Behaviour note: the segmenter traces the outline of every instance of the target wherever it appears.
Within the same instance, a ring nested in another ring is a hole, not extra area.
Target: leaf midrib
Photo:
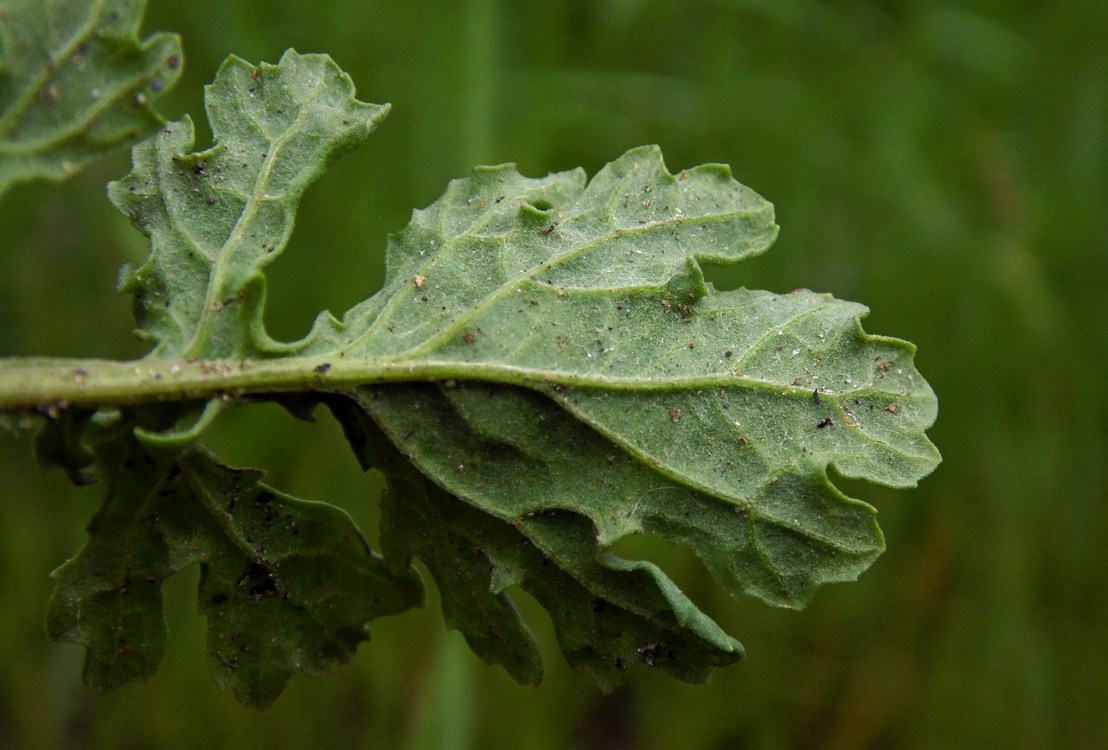
[[[148,403],[176,399],[267,393],[320,392],[344,392],[357,386],[416,381],[477,381],[542,389],[558,386],[613,391],[653,392],[713,388],[744,388],[804,400],[812,399],[810,388],[733,374],[716,374],[652,378],[583,374],[506,365],[443,360],[414,362],[398,356],[366,359],[319,355],[310,357],[290,357],[259,361],[244,359],[195,359],[154,356],[134,361],[32,358],[6,360],[0,379],[0,412],[34,408],[45,402],[101,406]],[[835,398],[884,396],[890,393],[872,380],[852,390],[836,393]],[[896,393],[901,403],[924,396],[916,393]]]
[[[256,214],[264,198],[269,197],[268,188],[273,168],[284,147],[299,128],[306,116],[313,113],[313,104],[318,98],[324,84],[324,77],[317,77],[311,95],[303,99],[295,121],[277,138],[269,141],[269,148],[255,184],[255,188],[244,210],[240,215],[226,242],[222,246],[216,258],[212,261],[213,271],[210,277],[203,307],[193,335],[182,351],[193,356],[201,355],[209,330],[217,314],[215,305],[220,295],[229,258],[235,253],[242,241],[247,227]],[[264,130],[259,126],[259,132],[264,134]]]

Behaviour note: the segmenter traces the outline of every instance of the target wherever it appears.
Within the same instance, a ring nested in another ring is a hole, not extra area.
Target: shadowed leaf
[[[89,541],[79,554],[55,572],[57,583],[46,620],[51,637],[86,645],[85,680],[96,687],[112,688],[154,673],[164,650],[165,634],[161,589],[165,578],[194,563],[201,563],[200,611],[208,617],[208,654],[217,681],[250,706],[265,707],[278,696],[296,670],[316,677],[351,659],[359,643],[368,639],[368,621],[421,604],[420,582],[411,574],[394,574],[370,551],[349,516],[333,506],[297,500],[261,484],[258,471],[226,468],[198,448],[178,457],[151,453],[129,435],[126,422],[110,428],[96,454],[108,485],[108,497],[89,526]]]

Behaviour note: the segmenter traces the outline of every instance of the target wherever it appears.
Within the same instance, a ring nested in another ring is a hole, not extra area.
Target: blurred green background
[[[76,550],[100,494],[36,472],[27,436],[0,434],[0,748],[567,748],[1095,748],[1108,746],[1108,301],[1108,4],[1101,0],[1015,2],[750,0],[445,2],[153,0],[145,27],[183,34],[187,74],[159,108],[169,117],[202,116],[201,88],[227,54],[274,62],[285,48],[328,52],[351,74],[363,99],[392,102],[395,110],[368,144],[345,158],[306,196],[290,248],[271,273],[269,327],[277,337],[300,337],[321,307],[338,313],[375,291],[382,278],[383,239],[474,164],[515,161],[528,176],[582,165],[591,173],[635,144],[659,143],[672,170],[707,162],[730,162],[738,178],[775,202],[783,233],[773,252],[734,269],[710,271],[718,286],[821,290],[871,306],[866,330],[914,340],[920,368],[940,395],[940,419],[931,434],[946,460],[916,491],[894,492],[850,482],[847,490],[877,505],[889,550],[858,583],[828,588],[801,614],[725,597],[680,550],[651,552],[749,650],[746,662],[717,673],[708,685],[688,686],[640,668],[609,697],[564,666],[543,613],[522,602],[544,643],[548,677],[539,689],[523,688],[468,653],[457,633],[445,633],[433,590],[428,608],[378,622],[355,662],[320,681],[299,676],[271,710],[260,714],[240,707],[207,676],[193,571],[167,586],[170,649],[156,678],[103,696],[80,684],[81,648],[47,643],[42,623],[52,570]],[[122,152],[61,185],[21,185],[0,204],[0,354],[134,357],[143,352],[130,333],[129,302],[112,291],[118,264],[145,255],[143,239],[107,202],[103,184],[129,170]],[[274,409],[249,406],[225,418],[209,441],[229,462],[267,467],[277,487],[347,507],[374,541],[377,478],[361,474],[334,423],[301,424]]]

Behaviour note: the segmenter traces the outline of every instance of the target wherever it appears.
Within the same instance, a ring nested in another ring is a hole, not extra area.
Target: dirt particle
[[[277,582],[273,577],[267,565],[263,562],[258,561],[250,564],[237,582],[238,589],[248,591],[252,598],[258,600],[276,594],[278,590]]]
[[[321,363],[313,368],[314,373],[323,374],[327,372],[331,369],[331,363]]]
[[[816,426],[821,429],[833,426],[833,420],[829,417],[824,417]]]
[[[815,388],[812,395],[814,405],[818,406],[822,403],[819,394],[819,388]]]

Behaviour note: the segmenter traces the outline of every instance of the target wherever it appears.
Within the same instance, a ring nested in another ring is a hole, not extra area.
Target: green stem
[[[618,377],[596,373],[582,374],[514,367],[484,362],[417,361],[407,358],[345,358],[325,355],[264,360],[190,360],[155,358],[131,361],[23,358],[0,360],[0,412],[45,411],[73,406],[101,407],[223,397],[228,399],[251,394],[347,391],[360,386],[393,382],[478,381],[533,387],[559,386],[644,391],[666,391],[675,389],[741,387],[754,391],[767,390],[801,399],[812,398],[807,387],[784,386],[771,382],[728,373],[665,379]]]
[[[364,359],[344,362],[331,357],[306,357],[293,359],[261,360],[188,360],[151,358],[127,362],[91,359],[22,359],[0,360],[0,411],[45,410],[70,406],[98,407],[253,394],[335,390],[364,384],[406,380],[435,380],[466,376],[452,368],[404,365],[393,362],[376,363]]]

